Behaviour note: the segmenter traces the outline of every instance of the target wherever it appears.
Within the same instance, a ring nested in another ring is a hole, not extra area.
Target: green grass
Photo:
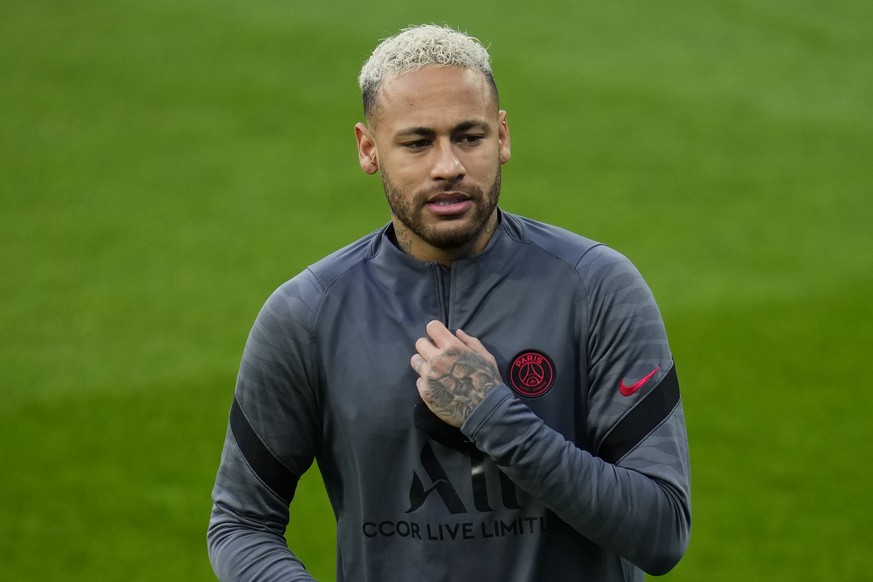
[[[873,5],[862,0],[683,3],[458,2],[421,7],[336,3],[93,0],[87,3],[34,0],[0,7],[0,460],[0,580],[212,580],[205,552],[205,527],[236,369],[249,325],[269,292],[304,266],[383,223],[388,217],[378,180],[364,176],[357,166],[351,126],[360,118],[356,71],[378,39],[414,22],[450,22],[489,42],[513,138],[513,159],[505,169],[503,207],[606,241],[631,257],[647,277],[663,309],[680,373],[692,446],[694,525],[690,552],[666,580],[866,580],[866,527],[873,517],[873,471],[867,465],[872,386],[865,365],[873,346],[873,204],[873,108]],[[330,513],[315,471],[298,488],[289,541],[321,580],[333,578],[333,535]]]

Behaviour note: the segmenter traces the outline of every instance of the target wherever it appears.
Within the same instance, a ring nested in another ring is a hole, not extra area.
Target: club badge
[[[536,350],[524,350],[512,358],[508,366],[506,375],[513,390],[521,396],[532,398],[540,397],[547,393],[554,384],[555,376],[555,366],[551,358],[543,352]]]

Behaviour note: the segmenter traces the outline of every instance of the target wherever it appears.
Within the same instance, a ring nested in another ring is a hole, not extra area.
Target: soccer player
[[[221,580],[311,580],[284,538],[296,482],[316,460],[337,521],[337,579],[343,581],[638,581],[670,570],[683,556],[690,533],[690,495],[687,439],[676,373],[659,310],[639,272],[617,251],[567,231],[505,212],[498,207],[502,167],[510,158],[510,133],[485,48],[473,38],[441,26],[412,27],[379,44],[359,76],[366,122],[355,125],[359,163],[366,174],[380,174],[391,215],[389,224],[316,263],[284,284],[269,298],[255,322],[244,351],[213,496],[207,543],[213,568]]]

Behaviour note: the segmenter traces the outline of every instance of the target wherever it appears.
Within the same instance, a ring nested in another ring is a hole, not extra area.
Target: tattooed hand
[[[452,426],[460,427],[472,411],[492,388],[502,381],[494,358],[478,339],[459,330],[453,335],[440,321],[432,321],[426,327],[429,338],[420,338],[415,345],[417,352],[411,359],[411,364],[420,377],[417,381],[417,388],[422,399],[439,418]]]

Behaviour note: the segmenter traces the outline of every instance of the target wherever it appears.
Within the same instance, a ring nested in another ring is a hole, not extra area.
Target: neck
[[[500,220],[498,211],[495,209],[482,230],[470,241],[458,247],[444,248],[433,246],[414,234],[396,216],[392,216],[393,232],[392,241],[406,254],[424,262],[431,262],[449,266],[455,261],[475,256],[482,253],[495,232]]]

